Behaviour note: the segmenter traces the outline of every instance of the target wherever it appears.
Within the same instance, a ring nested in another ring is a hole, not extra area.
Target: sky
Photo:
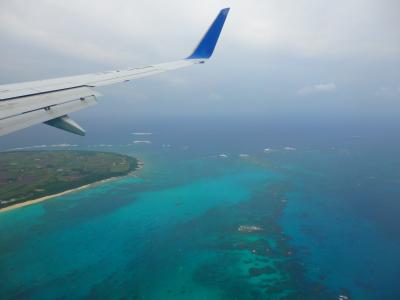
[[[71,115],[79,122],[108,126],[125,119],[178,118],[254,118],[274,118],[285,120],[300,118],[312,120],[347,118],[356,119],[396,118],[400,110],[400,20],[398,16],[400,5],[399,0],[339,0],[335,1],[309,0],[188,1],[82,0],[57,1],[43,0],[0,0],[0,83],[10,83],[133,67],[176,60],[185,57],[190,53],[221,8],[230,6],[231,10],[212,59],[206,64],[132,82],[98,89],[103,95],[98,106]],[[40,125],[28,130],[29,134],[40,135],[44,126]],[[24,136],[15,132],[14,139]]]

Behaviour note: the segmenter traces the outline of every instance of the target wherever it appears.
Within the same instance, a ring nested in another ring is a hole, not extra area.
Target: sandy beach
[[[126,175],[122,176],[118,176],[112,177],[98,181],[85,185],[75,188],[58,193],[42,197],[35,199],[29,200],[19,203],[14,204],[3,208],[0,208],[0,213],[5,212],[19,208],[39,203],[48,200],[52,199],[71,193],[80,191],[85,189],[94,187],[105,183],[124,178],[129,177],[136,173],[138,171],[143,168],[143,162],[139,161],[138,162],[138,166],[136,170]]]

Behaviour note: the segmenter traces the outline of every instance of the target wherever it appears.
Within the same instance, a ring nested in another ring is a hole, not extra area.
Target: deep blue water
[[[307,122],[288,125],[266,121],[227,121],[211,120],[205,123],[194,120],[182,120],[173,122],[141,122],[116,125],[113,135],[99,129],[79,143],[79,148],[120,152],[133,155],[144,161],[145,167],[133,177],[126,178],[35,205],[0,214],[0,299],[52,299],[75,298],[156,299],[338,299],[339,295],[346,295],[353,299],[398,299],[400,288],[396,282],[400,275],[400,220],[400,160],[398,156],[399,145],[395,138],[397,123],[388,122],[377,127],[367,123],[324,123],[317,127]],[[55,138],[50,135],[38,142],[5,140],[1,149],[39,144],[51,144]],[[131,131],[152,131],[151,144],[132,144],[133,140],[148,139],[131,135]],[[247,233],[237,231],[240,225],[253,225],[261,227],[262,231]],[[75,136],[59,142],[76,143]]]

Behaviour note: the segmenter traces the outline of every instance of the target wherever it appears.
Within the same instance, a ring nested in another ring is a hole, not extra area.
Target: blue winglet
[[[230,8],[222,9],[206,33],[196,48],[193,52],[187,59],[206,59],[210,58],[214,50],[222,29],[224,25],[226,19]]]

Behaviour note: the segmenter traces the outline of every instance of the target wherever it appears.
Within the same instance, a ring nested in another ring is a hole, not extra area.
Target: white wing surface
[[[69,118],[68,114],[96,104],[97,99],[101,94],[95,91],[95,87],[108,85],[123,82],[154,75],[204,62],[210,58],[214,50],[229,10],[227,7],[221,11],[192,54],[185,59],[177,61],[134,68],[66,77],[28,82],[0,85],[0,136],[40,123],[44,123],[80,135],[85,135],[85,131],[75,122]]]

